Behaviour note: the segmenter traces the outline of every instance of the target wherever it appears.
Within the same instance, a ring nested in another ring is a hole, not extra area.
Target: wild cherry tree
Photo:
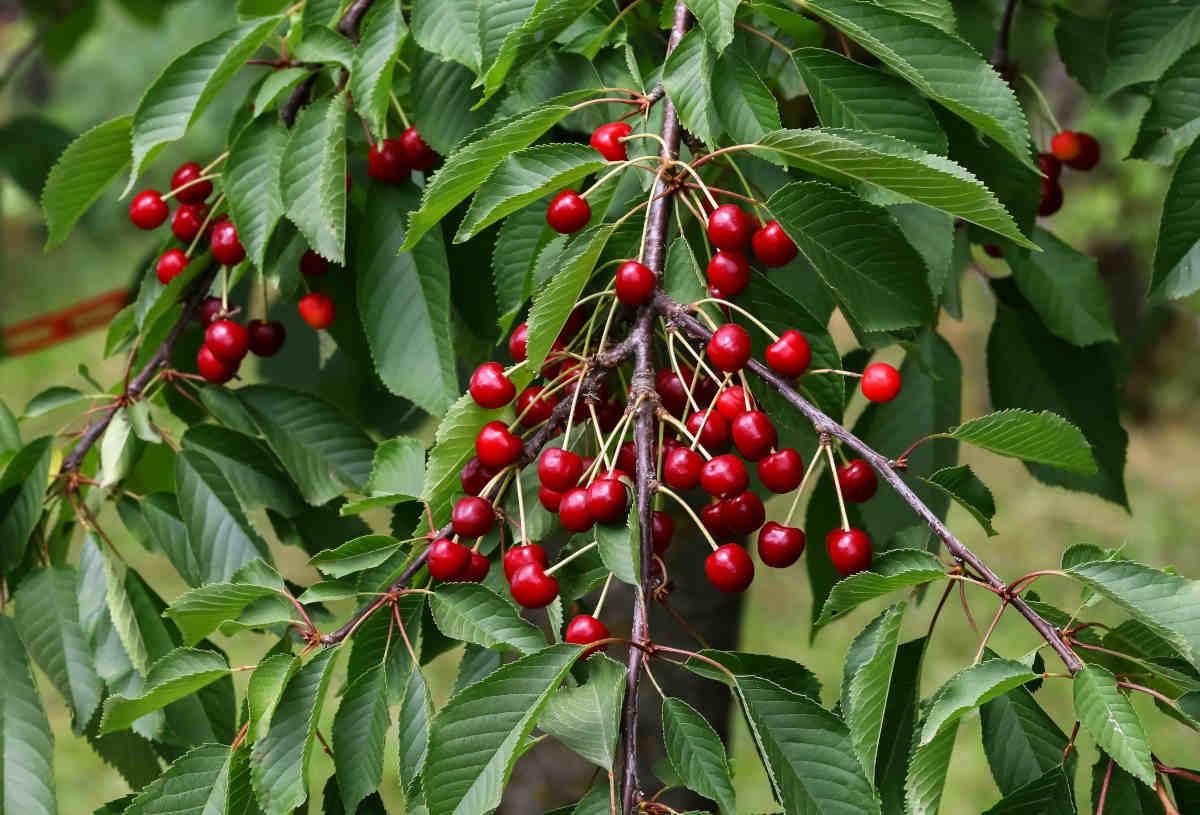
[[[92,401],[58,467],[53,436],[26,442],[6,415],[2,513],[3,812],[55,813],[50,731],[30,668],[36,663],[67,702],[75,730],[136,790],[102,813],[380,813],[385,760],[397,763],[407,813],[481,815],[500,807],[515,762],[545,738],[597,765],[595,785],[554,813],[672,813],[673,789],[692,790],[721,812],[739,812],[726,748],[712,723],[672,692],[667,666],[696,674],[744,714],[779,809],[787,813],[936,813],[962,719],[981,712],[984,750],[1001,798],[988,812],[1075,812],[1077,796],[1101,812],[1187,812],[1200,805],[1200,774],[1158,761],[1153,736],[1165,718],[1200,730],[1200,583],[1083,543],[1008,579],[964,545],[943,519],[954,504],[991,536],[996,508],[989,489],[957,455],[962,443],[1023,461],[1036,482],[1125,502],[1116,336],[1096,264],[1036,221],[1064,205],[1059,177],[1114,159],[1091,135],[1059,129],[1038,152],[1028,119],[1054,123],[1054,112],[1007,54],[1024,21],[1014,0],[997,10],[990,61],[961,38],[948,0],[691,0],[674,4],[601,0],[240,0],[238,25],[176,57],[149,86],[133,111],[79,136],[49,173],[42,196],[52,249],[110,184],[124,184],[132,228],[163,233],[135,300],[107,328],[106,353],[124,355],[126,374],[109,388],[51,387],[24,414]],[[1200,175],[1194,70],[1200,33],[1195,2],[1121,0],[1104,20],[1055,9],[1062,60],[1089,92],[1151,97],[1134,156],[1173,166],[1150,296],[1182,297],[1200,288],[1193,261],[1200,230],[1191,199]],[[883,609],[861,632],[846,632],[844,679],[831,710],[812,671],[782,656],[712,649],[693,626],[651,631],[648,610],[674,595],[745,592],[760,569],[788,569],[812,588],[812,632],[871,602]],[[238,380],[247,353],[270,358],[295,339],[264,312],[264,298],[281,299],[410,411],[437,418],[436,441],[377,431],[330,402],[296,389]],[[987,279],[995,301],[986,372],[994,413],[961,417],[961,363],[938,326],[963,315],[960,282],[975,247],[1005,261],[1011,273]],[[996,609],[984,635],[962,649],[962,668],[922,699],[922,656],[952,593],[981,595]],[[255,79],[228,125],[227,151],[171,168],[155,163],[239,73]],[[166,558],[190,588],[168,599],[128,563],[99,519],[107,503],[138,544]],[[422,665],[465,643],[452,697],[435,710]],[[1028,621],[1031,650],[1002,656],[988,642],[1005,612]],[[1074,720],[1052,720],[1038,698],[1051,683],[1070,683]],[[315,571],[281,573],[262,518],[279,544],[303,547]],[[325,749],[337,770],[307,810],[310,756]],[[213,633],[252,640],[261,655],[253,665],[231,665]],[[667,758],[647,768],[635,733],[649,721]],[[828,329],[836,309],[859,345],[842,357]],[[668,557],[703,563],[706,582],[672,577]],[[1073,746],[1091,739],[1104,755],[1085,778]],[[632,628],[610,626],[617,597],[632,597]],[[482,302],[497,326],[473,324],[465,302]],[[928,634],[904,641],[903,621],[924,615]],[[148,493],[128,488],[145,468],[162,475]],[[399,756],[383,754],[390,729],[399,731]]]

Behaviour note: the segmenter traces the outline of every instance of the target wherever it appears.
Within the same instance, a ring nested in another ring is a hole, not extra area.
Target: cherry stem
[[[820,454],[820,445],[813,459],[809,468],[805,471],[800,484],[797,488],[783,525],[790,528],[801,497],[804,493],[808,483],[822,467],[824,462]]]
[[[1062,132],[1061,126],[1056,118],[1052,109],[1041,90],[1035,81],[1027,75],[1022,72],[1021,77],[1033,91],[1039,103],[1040,109],[1054,128],[1056,133]]]
[[[739,20],[735,20],[735,25],[761,38],[770,43],[790,56],[792,50],[788,46],[765,33]]]
[[[1040,570],[1029,573],[1018,578],[1010,583],[1008,588],[1011,594],[1016,594],[1028,587],[1033,582],[1040,577],[1051,575],[1065,577],[1066,573],[1060,570]]]
[[[604,583],[592,615],[598,619],[600,617],[614,574],[610,572]]]
[[[660,420],[670,424],[684,433],[686,438],[692,442],[692,449],[698,449],[705,459],[711,459],[712,455],[699,443],[698,433],[694,435],[685,424],[664,409],[660,409],[658,416]]]
[[[166,201],[176,196],[180,192],[191,187],[195,186],[210,180],[221,177],[221,173],[217,173],[209,175],[201,175],[194,179],[181,185],[177,188],[173,188],[161,196],[162,200]]]
[[[544,570],[544,574],[548,576],[552,575],[561,568],[599,545],[598,540],[594,540],[571,554]]]
[[[209,210],[198,232],[189,245],[185,253],[188,258],[191,258],[200,239],[204,235],[205,231],[215,216],[220,206],[224,201],[226,195],[223,194],[218,197]]]
[[[528,540],[526,530],[525,507],[522,482],[519,473],[516,478],[516,491],[518,500],[520,527],[520,533],[522,544],[527,544]]]
[[[718,203],[707,186],[693,167],[681,160],[676,159],[670,162],[670,166],[678,166],[691,175],[710,204],[714,209],[718,207]]]
[[[948,438],[951,436],[946,433],[934,433],[921,438],[914,442],[898,456],[894,460],[896,466],[905,466],[908,458],[919,446],[929,441],[941,438]]]
[[[406,130],[411,126],[403,108],[394,93],[390,93],[390,98],[393,106],[401,120],[402,124]]]
[[[604,175],[597,180],[584,191],[578,194],[580,198],[586,200],[588,196],[599,187],[611,178],[617,175],[630,166],[646,161],[660,161],[656,156],[641,156],[618,163]],[[648,136],[653,134],[643,134]]]
[[[831,475],[837,497],[842,523],[842,527],[843,531],[849,531],[850,525],[841,486],[837,474],[837,470],[836,461],[830,444],[823,444],[826,451],[831,469]]]
[[[976,654],[973,664],[978,664],[981,660],[987,644],[1003,613],[1006,609],[1008,605],[1008,598],[1002,598],[999,608],[987,630]]]
[[[773,342],[777,342],[780,338],[774,332],[747,310],[729,301],[719,298],[703,298],[692,303],[690,307],[695,308],[705,303],[715,303],[725,307],[731,308],[744,316],[760,328]],[[838,373],[844,373],[839,370]]]
[[[1103,815],[1112,775],[1115,762],[1110,757],[1098,798],[1096,809],[1096,815]]]
[[[605,449],[602,429],[593,402],[589,400],[587,406],[591,417],[594,433],[596,437],[598,448],[598,457],[603,463],[606,470],[612,469],[612,465],[609,460]]]
[[[809,374],[836,374],[851,378],[861,378],[863,374],[856,372],[848,371],[839,369],[825,368],[823,369],[813,369],[808,371]]]
[[[669,488],[659,483],[655,488],[657,492],[664,494],[674,499],[685,511],[690,516],[704,536],[714,552],[719,548],[712,536],[699,518],[685,500]]]
[[[675,332],[668,333],[668,357],[674,372],[682,384],[684,380],[681,368],[674,350]],[[693,393],[696,376],[694,371],[692,379],[688,382],[688,386],[685,392],[686,398],[686,402],[695,410],[699,411],[699,406],[694,397]]]
[[[1155,768],[1158,772],[1170,775],[1178,775],[1200,785],[1200,774],[1179,768],[1172,767],[1164,765],[1156,761]]]
[[[229,151],[225,151],[217,157],[208,165],[202,169],[200,175],[203,177],[207,176],[214,168],[229,156]]]
[[[717,391],[709,405],[704,411],[698,432],[692,438],[691,450],[695,450],[699,445],[699,441],[710,415],[714,412],[716,403],[721,391],[727,386],[733,374],[727,374],[717,388]]]

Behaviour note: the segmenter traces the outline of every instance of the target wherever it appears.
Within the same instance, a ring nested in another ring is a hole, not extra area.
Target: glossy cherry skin
[[[483,498],[471,496],[459,499],[455,504],[452,511],[452,528],[455,534],[465,538],[477,538],[489,533],[495,524],[495,513],[491,504]]]
[[[577,232],[587,225],[591,218],[590,204],[575,191],[567,189],[557,194],[552,200],[548,208],[546,216],[547,223],[556,231],[562,234],[571,234]]]
[[[746,491],[723,502],[722,517],[725,524],[733,535],[749,535],[759,529],[765,522],[765,507],[758,495],[750,491]]]
[[[700,510],[699,515],[701,522],[712,537],[717,538],[725,537],[732,534],[724,518],[725,501],[719,501],[704,507]]]
[[[586,645],[609,638],[610,634],[606,626],[592,615],[580,614],[573,618],[566,628],[565,641],[572,644]],[[607,645],[601,645],[584,650],[578,659],[585,660],[595,653],[607,651]]]
[[[139,228],[145,230],[153,230],[160,226],[166,221],[169,214],[169,208],[159,192],[152,190],[146,190],[137,194],[131,201],[129,208],[129,216],[132,223]]]
[[[672,541],[675,527],[673,519],[667,513],[657,510],[652,513],[652,543],[655,554],[661,555],[665,553]]]
[[[712,244],[721,250],[731,251],[740,250],[750,241],[753,228],[751,220],[742,209],[733,204],[725,204],[716,208],[709,216],[707,224],[707,234]]]
[[[663,466],[663,479],[672,489],[685,491],[695,488],[700,482],[701,472],[704,462],[699,453],[685,447],[678,447],[665,455]]]
[[[1041,171],[1048,178],[1054,180],[1058,180],[1061,174],[1062,168],[1062,164],[1059,158],[1052,153],[1042,152],[1038,154],[1038,160]]]
[[[861,503],[867,501],[875,494],[878,484],[876,473],[867,462],[862,459],[852,459],[847,464],[837,467],[837,476],[839,485],[845,500],[855,503]]]
[[[210,296],[203,301],[198,311],[197,320],[203,325],[207,325],[217,319],[218,315],[224,310],[224,306],[220,297]]]
[[[508,344],[510,354],[517,363],[525,360],[527,356],[528,331],[527,324],[523,322],[516,327],[510,336]]]
[[[269,357],[275,355],[282,347],[286,338],[286,330],[282,322],[254,319],[248,324],[249,350],[257,356],[262,357]]]
[[[202,177],[202,168],[195,162],[187,162],[179,167],[173,175],[171,181],[171,190],[176,192],[175,197],[182,204],[195,204],[204,202],[211,194],[213,190],[213,184],[211,180],[207,180],[196,183],[191,183]],[[183,186],[191,184],[182,190]]]
[[[756,462],[770,454],[778,440],[777,431],[767,415],[761,411],[753,410],[741,413],[730,423],[733,442],[736,449],[747,461]]]
[[[409,164],[409,157],[404,145],[399,139],[384,139],[375,142],[370,148],[368,154],[368,175],[373,179],[389,184],[397,185],[407,181],[412,173]]]
[[[893,366],[882,362],[869,364],[864,371],[860,384],[860,388],[864,396],[872,402],[890,402],[900,392],[902,381],[900,374]]]
[[[310,248],[305,253],[300,260],[299,267],[301,274],[306,278],[315,278],[322,277],[328,273],[330,262]]]
[[[763,265],[772,268],[785,266],[797,257],[798,251],[796,244],[787,236],[777,221],[771,221],[755,232],[752,238],[752,244],[755,255]]]
[[[334,323],[336,313],[336,308],[332,299],[326,294],[319,292],[313,292],[302,297],[298,304],[299,314],[306,323],[315,330],[324,330]]]
[[[240,263],[246,256],[245,250],[239,239],[237,229],[231,221],[222,221],[213,228],[210,243],[214,257],[220,264],[232,267]]]
[[[732,386],[721,391],[716,400],[716,410],[726,421],[732,423],[739,416],[749,410],[744,388],[740,386]]]
[[[738,324],[728,323],[719,327],[709,340],[707,347],[708,357],[719,370],[726,372],[735,372],[741,369],[749,359],[751,354],[751,342],[748,332]]]
[[[190,260],[182,249],[175,248],[166,251],[159,259],[156,266],[156,276],[161,284],[167,285],[189,264]]]
[[[628,494],[625,484],[615,478],[601,478],[594,481],[587,489],[588,501],[588,512],[595,521],[601,523],[614,523],[625,518],[628,502]]]
[[[544,509],[551,513],[557,513],[560,509],[563,493],[548,488],[544,486],[539,486],[538,493],[538,499]]]
[[[484,464],[495,469],[501,469],[516,461],[522,453],[523,444],[520,438],[509,431],[505,423],[501,421],[493,421],[484,425],[477,435],[475,442],[476,453]]]
[[[462,544],[446,539],[437,539],[430,544],[426,565],[431,575],[438,580],[447,581],[457,580],[467,569],[471,560],[471,550]]]
[[[556,447],[545,448],[538,461],[538,474],[540,483],[553,491],[564,492],[577,486],[579,480],[583,472],[583,460],[579,455],[571,451]]]
[[[803,462],[797,451],[792,448],[783,448],[757,462],[757,470],[760,480],[767,489],[776,494],[785,494],[797,488],[803,477],[804,469]]]
[[[714,457],[702,466],[700,476],[700,484],[707,493],[715,497],[726,498],[745,492],[750,480],[745,465],[734,455],[726,454]]]
[[[236,362],[231,363],[223,362],[214,355],[207,345],[202,345],[197,356],[197,370],[206,381],[216,384],[222,384],[229,381],[236,373],[239,366]]]
[[[1058,182],[1050,179],[1041,179],[1041,196],[1039,202],[1038,215],[1044,217],[1052,215],[1060,210],[1064,201],[1064,191]]]
[[[783,333],[777,341],[767,347],[764,356],[768,366],[781,375],[788,377],[801,376],[811,363],[812,357],[811,348],[805,336],[792,328]]]
[[[806,539],[803,531],[797,528],[784,526],[775,522],[769,522],[764,525],[759,534],[757,544],[757,551],[764,564],[776,568],[785,568],[796,562],[804,551]]]
[[[672,415],[678,418],[686,412],[687,404],[687,382],[671,369],[665,368],[658,371],[655,378],[656,390],[665,409]]]
[[[872,544],[866,532],[853,528],[846,530],[835,528],[828,533],[826,540],[827,551],[835,568],[842,577],[847,577],[853,574],[869,569],[872,559]]]
[[[625,143],[619,140],[629,135],[632,129],[630,125],[624,122],[612,122],[601,126],[592,133],[589,142],[591,146],[602,154],[607,161],[616,162],[629,160]]]
[[[558,515],[560,522],[568,530],[572,532],[584,532],[591,528],[594,522],[589,510],[588,488],[578,487],[564,493],[559,506]]]
[[[615,278],[615,292],[617,300],[627,306],[642,306],[653,298],[656,281],[654,273],[646,266],[636,261],[627,261],[618,268]]]
[[[249,335],[245,327],[235,322],[228,320],[218,320],[207,327],[205,334],[205,345],[209,348],[213,355],[223,362],[236,364],[244,357],[248,349]]]
[[[728,543],[720,547],[709,555],[705,564],[706,575],[713,586],[723,593],[740,593],[748,588],[754,578],[754,567],[752,559],[743,547],[735,543]]]
[[[401,134],[400,138],[407,155],[407,164],[412,170],[427,171],[438,161],[438,154],[429,147],[420,135],[417,128],[410,126]]]
[[[748,285],[750,277],[750,268],[748,260],[742,252],[734,250],[730,251],[721,250],[715,253],[707,265],[707,280],[709,285],[716,288],[721,294],[723,299],[737,295]]]
[[[1065,130],[1053,135],[1050,145],[1053,155],[1061,161],[1065,162],[1077,158],[1081,151],[1081,144],[1077,133],[1069,130]]]
[[[535,544],[510,547],[503,556],[502,563],[506,579],[511,580],[516,571],[523,566],[533,563],[544,569],[549,567],[548,557],[542,546]]]
[[[628,473],[636,471],[636,445],[631,441],[627,441],[622,443],[618,449],[615,462],[617,468]],[[656,455],[651,458],[657,459]]]
[[[555,393],[544,397],[540,395],[544,390],[543,386],[534,385],[526,388],[518,395],[515,407],[521,426],[527,428],[533,427],[549,419],[555,407],[558,403],[558,397]]]
[[[459,581],[466,582],[480,583],[485,579],[490,569],[490,562],[487,557],[477,552],[471,552],[470,560],[467,568],[463,574],[458,577]]]
[[[730,435],[728,423],[715,411],[702,410],[694,413],[687,419],[685,426],[692,435],[699,435],[699,444],[710,452],[721,452],[729,447]]]
[[[498,471],[487,466],[476,456],[472,456],[463,467],[460,473],[460,481],[463,491],[470,496],[478,496],[490,480],[496,475]]]
[[[550,604],[559,593],[559,582],[552,576],[546,575],[543,568],[537,564],[529,563],[515,571],[510,581],[510,590],[514,599],[524,608],[542,608]]]
[[[470,378],[469,391],[474,401],[479,405],[487,409],[496,409],[508,404],[516,395],[516,388],[506,375],[503,366],[496,362],[485,362],[476,369]]]
[[[1092,169],[1099,163],[1101,156],[1101,147],[1098,141],[1089,134],[1080,132],[1076,134],[1079,144],[1079,154],[1073,159],[1063,161],[1067,166],[1079,171],[1088,171]]]
[[[205,204],[181,204],[171,216],[171,232],[180,241],[189,245],[201,232],[209,210]]]

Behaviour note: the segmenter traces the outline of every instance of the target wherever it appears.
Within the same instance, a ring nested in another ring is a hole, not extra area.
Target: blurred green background
[[[1070,242],[1096,255],[1113,294],[1114,315],[1129,350],[1125,419],[1130,436],[1127,476],[1132,515],[1102,500],[1038,485],[1019,464],[965,450],[962,455],[996,494],[998,537],[988,539],[962,511],[951,510],[951,526],[1003,576],[1056,565],[1061,552],[1076,542],[1123,548],[1134,559],[1200,576],[1194,512],[1200,500],[1200,435],[1193,405],[1200,392],[1200,367],[1194,363],[1200,338],[1197,302],[1148,306],[1143,299],[1168,170],[1120,159],[1132,142],[1145,102],[1122,96],[1098,108],[1090,105],[1056,62],[1049,62],[1052,20],[1045,11],[1029,10],[1019,15],[1014,51],[1025,72],[1037,77],[1063,125],[1091,130],[1104,143],[1105,161],[1091,175],[1065,173],[1066,206],[1045,224]],[[73,134],[133,109],[142,90],[174,54],[224,28],[233,17],[230,0],[192,0],[170,4],[98,0],[93,27],[60,62],[33,52],[0,91],[0,125],[26,113],[40,115]],[[0,181],[0,275],[6,296],[0,299],[0,326],[43,314],[133,282],[144,267],[153,241],[130,227],[114,191],[90,210],[68,242],[51,254],[41,252],[45,235],[35,199],[14,180],[14,145],[4,145],[9,170]],[[824,681],[826,705],[836,702],[845,650],[852,637],[880,608],[872,605],[825,629],[815,643],[808,641],[810,596],[798,566],[786,571],[762,570],[749,595],[743,630],[743,649],[781,654],[808,664]],[[102,359],[103,332],[95,332],[25,357],[0,357],[0,396],[17,414],[35,393],[55,384],[80,385],[80,364],[106,385],[120,376],[122,361]],[[71,733],[64,703],[41,676],[43,696],[56,734],[56,779],[63,813],[84,813],[128,791],[123,781]],[[981,275],[1006,273],[1005,265],[977,254],[980,275],[970,270],[964,282],[966,318],[961,324],[943,316],[942,330],[964,360],[964,417],[988,412],[984,349],[994,307]],[[953,813],[979,812],[998,797],[979,746],[978,717],[962,727],[942,811]],[[979,641],[956,599],[947,608],[926,661],[926,693],[972,659]],[[205,163],[223,149],[223,128],[240,88],[230,87],[185,142],[170,149],[153,168],[147,182],[165,188],[170,168],[187,159]],[[732,751],[742,812],[768,811],[773,803],[744,726],[736,722]],[[130,544],[111,510],[101,520],[119,548],[167,598],[183,588],[166,561]],[[1154,743],[1163,762],[1195,764],[1194,734],[1141,704],[1155,731]],[[12,0],[0,3],[0,65],[14,59],[35,35],[35,27]],[[961,3],[960,30],[984,49],[996,18],[990,3]],[[1037,645],[1024,621],[1009,613],[992,640],[998,651],[1018,655]],[[1051,680],[1040,696],[1065,731],[1071,726],[1069,687]],[[24,438],[80,426],[68,410],[23,423]],[[317,579],[298,550],[279,550],[280,565],[289,577],[305,584]],[[431,677],[441,703],[453,678],[457,655],[450,653],[433,663]],[[262,648],[254,638],[224,641],[234,665],[254,662]],[[1046,580],[1038,590],[1066,609],[1078,605],[1077,590]],[[936,596],[909,610],[907,624],[911,637],[925,632]],[[992,594],[967,595],[977,624],[985,628],[996,608]],[[1027,98],[1035,133],[1043,146],[1050,133]],[[318,754],[312,776],[322,784],[331,766]],[[1081,740],[1081,763],[1086,769],[1097,757],[1094,748]],[[385,781],[385,799],[400,812],[399,790]],[[302,334],[300,323],[290,314],[289,336]]]

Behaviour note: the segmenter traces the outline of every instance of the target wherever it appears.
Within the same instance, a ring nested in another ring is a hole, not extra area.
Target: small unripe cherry
[[[743,547],[735,543],[727,543],[710,554],[705,563],[706,575],[713,586],[723,593],[740,593],[748,588],[754,578],[754,565],[749,555]]]
[[[210,246],[214,257],[221,265],[234,267],[246,258],[246,252],[239,239],[237,228],[232,222],[227,220],[219,223],[213,228],[210,240]]]
[[[625,143],[619,140],[629,135],[632,129],[630,125],[624,122],[612,122],[598,127],[592,134],[589,141],[590,145],[602,154],[607,161],[614,162],[622,162],[628,160],[628,155]]]
[[[744,211],[734,204],[725,204],[716,208],[709,216],[707,224],[707,232],[710,242],[719,249],[728,251],[741,250],[750,240],[753,229],[751,221]]]
[[[552,200],[547,210],[546,219],[548,223],[553,229],[561,234],[572,234],[580,230],[587,225],[591,218],[590,204],[575,191],[567,189],[560,192]]]
[[[452,511],[452,528],[455,534],[465,538],[477,538],[488,534],[494,526],[495,520],[495,513],[491,504],[483,498],[472,496],[468,496],[458,500],[455,504]]]
[[[778,340],[770,345],[766,350],[764,356],[768,366],[781,375],[787,377],[796,377],[802,375],[811,363],[812,357],[811,347],[804,335],[793,329],[789,329],[782,334]]]
[[[516,362],[521,362],[525,360],[527,356],[528,331],[527,324],[523,322],[514,329],[509,339],[508,347],[511,355]]]
[[[617,300],[625,305],[634,306],[641,306],[653,299],[656,281],[654,273],[647,267],[638,261],[627,261],[618,268],[615,278],[615,292]]]
[[[700,482],[701,473],[704,462],[699,453],[686,447],[678,447],[665,455],[663,466],[663,479],[672,489],[684,491],[695,488]]]
[[[248,349],[249,335],[245,327],[235,322],[228,320],[218,320],[207,327],[205,334],[205,344],[216,358],[224,362],[236,365],[245,355]]]
[[[523,450],[523,443],[520,437],[509,431],[505,423],[497,420],[486,423],[476,436],[475,447],[476,454],[485,465],[499,470],[517,461]]]
[[[183,250],[174,248],[166,251],[159,259],[156,266],[156,276],[161,284],[167,285],[191,262]]]
[[[878,484],[876,473],[870,465],[862,459],[853,459],[837,468],[837,479],[844,499],[854,503],[861,503],[867,501],[875,494]]]
[[[605,625],[593,616],[584,614],[580,614],[573,618],[566,628],[565,641],[572,644],[586,645],[609,638],[610,634]],[[586,660],[594,653],[607,651],[607,644],[586,649],[580,654],[579,660]]]
[[[732,373],[741,369],[749,359],[751,354],[751,341],[748,333],[742,326],[732,323],[721,325],[714,333],[707,344],[707,356],[719,370]]]
[[[713,458],[702,466],[700,476],[700,482],[705,492],[716,497],[725,498],[745,492],[749,482],[749,477],[744,464],[735,455],[725,454]]]
[[[879,362],[868,365],[864,371],[861,379],[860,388],[864,396],[870,401],[882,403],[892,401],[900,391],[902,383],[901,375],[894,367],[886,363]]]
[[[730,423],[733,442],[736,449],[747,461],[756,462],[766,457],[776,445],[778,438],[776,428],[764,412],[756,410],[742,412]]]
[[[721,293],[723,299],[737,295],[748,285],[750,276],[750,269],[748,260],[742,252],[734,250],[730,251],[721,250],[715,253],[707,265],[707,279],[709,286],[714,287]]]
[[[175,193],[176,199],[182,204],[195,204],[202,203],[213,193],[213,182],[209,180],[191,183],[202,177],[202,168],[195,162],[187,162],[179,167],[173,175],[171,181],[171,188]]]
[[[456,580],[467,570],[471,560],[471,550],[459,543],[446,539],[437,539],[430,544],[426,564],[431,576],[439,580],[446,581]]]
[[[763,563],[774,568],[785,568],[796,562],[804,551],[806,541],[804,532],[797,528],[784,526],[774,522],[766,522],[759,534],[757,544],[758,553]]]
[[[487,409],[494,409],[502,407],[512,401],[516,394],[515,385],[509,380],[502,365],[496,362],[485,362],[476,369],[470,378],[469,391],[474,401],[479,405]]]
[[[804,467],[800,455],[792,448],[783,448],[757,462],[757,470],[760,480],[767,489],[776,494],[785,494],[797,488],[803,477]]]
[[[510,547],[503,556],[502,563],[506,579],[511,580],[513,575],[520,568],[531,563],[538,565],[544,569],[549,567],[549,560],[544,548],[537,544],[522,545]]]
[[[129,208],[129,216],[132,223],[139,228],[145,230],[153,230],[160,226],[167,220],[170,210],[160,193],[154,190],[146,190],[137,194],[131,201]]]
[[[559,593],[559,582],[552,576],[546,575],[543,568],[536,564],[531,563],[523,566],[514,573],[510,581],[510,590],[513,597],[523,608],[542,608],[550,604]]]
[[[231,379],[236,374],[238,367],[237,362],[229,363],[218,359],[207,345],[201,345],[197,357],[197,369],[199,373],[206,381],[216,384],[223,384]]]
[[[836,527],[828,533],[826,540],[827,551],[835,568],[842,577],[847,577],[853,574],[869,569],[872,559],[872,546],[869,536],[864,532],[855,528],[845,530]]]
[[[755,254],[763,265],[772,268],[784,266],[794,260],[798,253],[798,247],[785,233],[778,221],[771,221],[755,232],[752,238],[752,244]]]
[[[336,308],[332,299],[326,294],[319,292],[313,292],[302,297],[298,304],[298,311],[303,320],[315,330],[324,330],[334,323],[336,313]]]

